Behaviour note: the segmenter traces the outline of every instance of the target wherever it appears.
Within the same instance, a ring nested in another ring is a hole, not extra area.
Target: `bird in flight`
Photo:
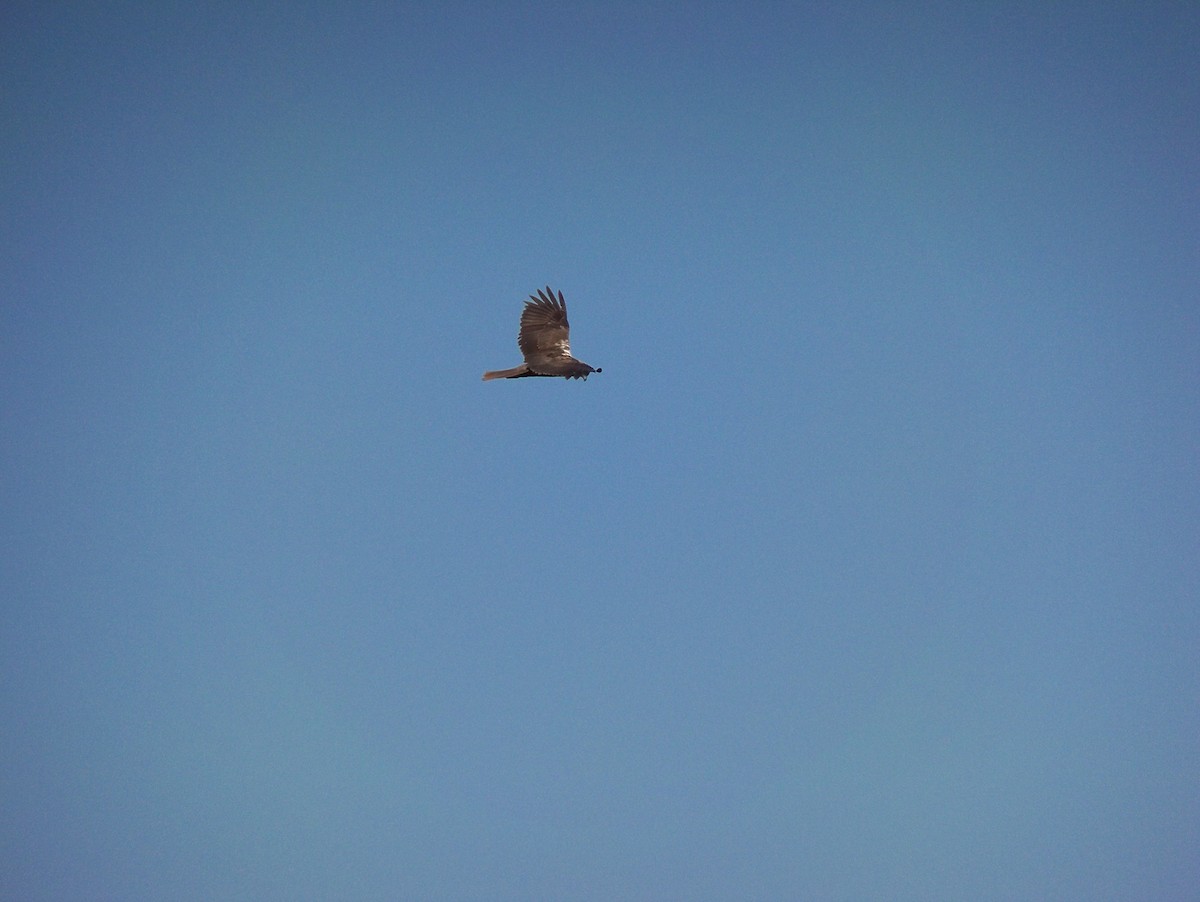
[[[565,303],[561,290],[556,295],[548,285],[544,291],[540,290],[526,302],[521,316],[518,343],[525,362],[514,368],[483,373],[483,380],[540,376],[588,379],[588,374],[602,372],[601,368],[595,368],[571,356],[569,342],[569,328]]]

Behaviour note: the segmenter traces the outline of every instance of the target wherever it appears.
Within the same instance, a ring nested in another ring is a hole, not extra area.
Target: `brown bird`
[[[542,376],[587,379],[589,374],[603,371],[571,357],[569,343],[569,328],[565,303],[561,290],[556,295],[548,285],[544,291],[540,290],[526,302],[521,316],[518,343],[525,360],[523,364],[510,369],[485,372],[482,380]]]

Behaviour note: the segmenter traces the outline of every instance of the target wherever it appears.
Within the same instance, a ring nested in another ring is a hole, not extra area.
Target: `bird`
[[[524,357],[524,363],[511,369],[484,372],[483,381],[538,376],[588,379],[588,374],[603,372],[600,367],[595,368],[571,356],[569,342],[569,326],[564,298],[561,290],[556,293],[547,285],[544,291],[540,289],[526,302],[521,316],[518,337],[518,345]]]

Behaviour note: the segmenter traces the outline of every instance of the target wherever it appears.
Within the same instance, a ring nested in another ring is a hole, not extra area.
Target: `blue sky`
[[[1200,884],[1200,478],[1200,68],[1200,13],[1194,4],[891,3],[15,4],[2,13],[0,333],[0,715],[0,897],[18,899],[1190,899]],[[548,283],[566,294],[576,355],[605,372],[588,380],[479,381],[482,371],[520,362],[514,338],[523,298]]]

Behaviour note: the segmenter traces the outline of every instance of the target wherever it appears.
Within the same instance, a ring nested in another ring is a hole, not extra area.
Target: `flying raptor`
[[[518,343],[525,362],[514,368],[483,373],[483,380],[540,376],[588,379],[588,374],[602,372],[601,368],[595,368],[571,356],[569,342],[569,328],[565,303],[561,290],[556,295],[548,285],[544,291],[540,290],[526,302],[521,316]]]

